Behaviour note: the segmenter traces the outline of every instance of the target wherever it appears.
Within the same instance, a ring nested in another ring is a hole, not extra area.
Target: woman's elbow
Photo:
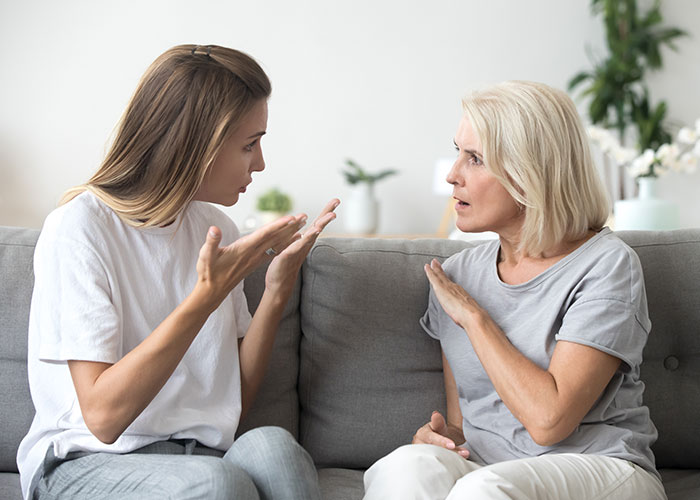
[[[121,435],[123,431],[122,429],[118,428],[114,418],[104,411],[94,410],[92,411],[83,411],[83,417],[86,426],[90,433],[101,442],[108,445],[113,444]]]
[[[543,419],[535,424],[526,426],[526,429],[535,443],[540,446],[547,447],[553,446],[559,443],[571,435],[575,429],[559,419],[552,418]]]

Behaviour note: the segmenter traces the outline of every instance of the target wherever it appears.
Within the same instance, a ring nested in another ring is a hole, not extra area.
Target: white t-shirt
[[[50,445],[59,459],[74,451],[126,453],[159,440],[189,438],[210,447],[226,451],[233,443],[241,412],[238,340],[248,329],[251,320],[241,282],[208,319],[170,378],[148,406],[112,445],[103,444],[85,426],[66,360],[81,360],[115,363],[145,339],[192,291],[197,279],[196,262],[210,225],[217,225],[223,233],[222,245],[228,244],[240,236],[237,227],[225,214],[205,202],[192,202],[173,224],[162,228],[137,229],[126,224],[93,194],[86,192],[52,212],[47,218],[37,243],[34,258],[35,281],[30,312],[28,344],[28,372],[30,388],[36,412],[31,428],[19,447],[17,458],[24,497],[29,498],[39,477],[37,473]]]

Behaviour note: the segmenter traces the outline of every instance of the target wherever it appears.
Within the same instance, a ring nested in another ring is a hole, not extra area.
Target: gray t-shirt
[[[420,322],[428,334],[439,340],[455,377],[463,419],[463,430],[472,460],[484,464],[554,453],[581,453],[611,456],[631,461],[657,475],[650,446],[656,440],[657,432],[642,401],[644,386],[639,377],[643,350],[650,328],[642,271],[637,254],[605,227],[580,247],[541,274],[523,284],[509,285],[500,280],[496,269],[500,245],[498,240],[467,249],[449,258],[443,265],[447,275],[466,290],[491,316],[518,350],[541,368],[547,369],[557,341],[563,340],[593,347],[621,359],[622,363],[600,397],[570,436],[554,446],[537,446],[521,423],[512,415],[495,390],[473,349],[466,333],[447,316],[431,289],[428,309]]]

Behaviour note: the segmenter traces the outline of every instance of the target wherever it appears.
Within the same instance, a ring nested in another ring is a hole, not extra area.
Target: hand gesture
[[[440,263],[435,258],[428,264],[424,267],[428,279],[433,288],[436,298],[450,318],[463,328],[467,328],[468,321],[478,315],[487,314],[469,294],[461,287],[452,281],[445,273]]]
[[[449,426],[441,413],[434,411],[431,416],[430,421],[420,428],[419,428],[413,438],[412,444],[432,444],[454,451],[465,458],[469,458],[469,452],[466,448],[456,445],[465,443],[463,434],[461,430],[453,426]]]
[[[194,292],[206,305],[210,312],[216,309],[230,291],[264,261],[269,259],[268,248],[286,248],[301,237],[297,232],[305,225],[306,217],[301,215],[283,217],[246,236],[240,238],[228,246],[219,247],[222,236],[220,229],[214,226],[210,227],[204,244],[201,248],[196,266],[198,277]]]
[[[317,238],[328,223],[335,219],[336,215],[334,211],[341,202],[337,199],[331,199],[314,222],[303,235],[296,234],[294,238],[285,245],[271,247],[270,253],[276,254],[267,270],[266,279],[266,288],[273,292],[290,293],[296,280],[298,272],[304,260],[313,246]]]

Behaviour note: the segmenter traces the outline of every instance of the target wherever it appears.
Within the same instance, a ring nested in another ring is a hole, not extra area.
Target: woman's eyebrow
[[[469,149],[464,149],[460,151],[463,151],[467,153],[472,154],[478,157],[482,158],[483,156],[481,152],[475,150]],[[456,149],[460,150],[460,148],[457,144],[455,140],[453,138],[453,143]]]
[[[247,139],[251,139],[253,138],[260,137],[266,134],[266,131],[260,131],[248,137]]]

